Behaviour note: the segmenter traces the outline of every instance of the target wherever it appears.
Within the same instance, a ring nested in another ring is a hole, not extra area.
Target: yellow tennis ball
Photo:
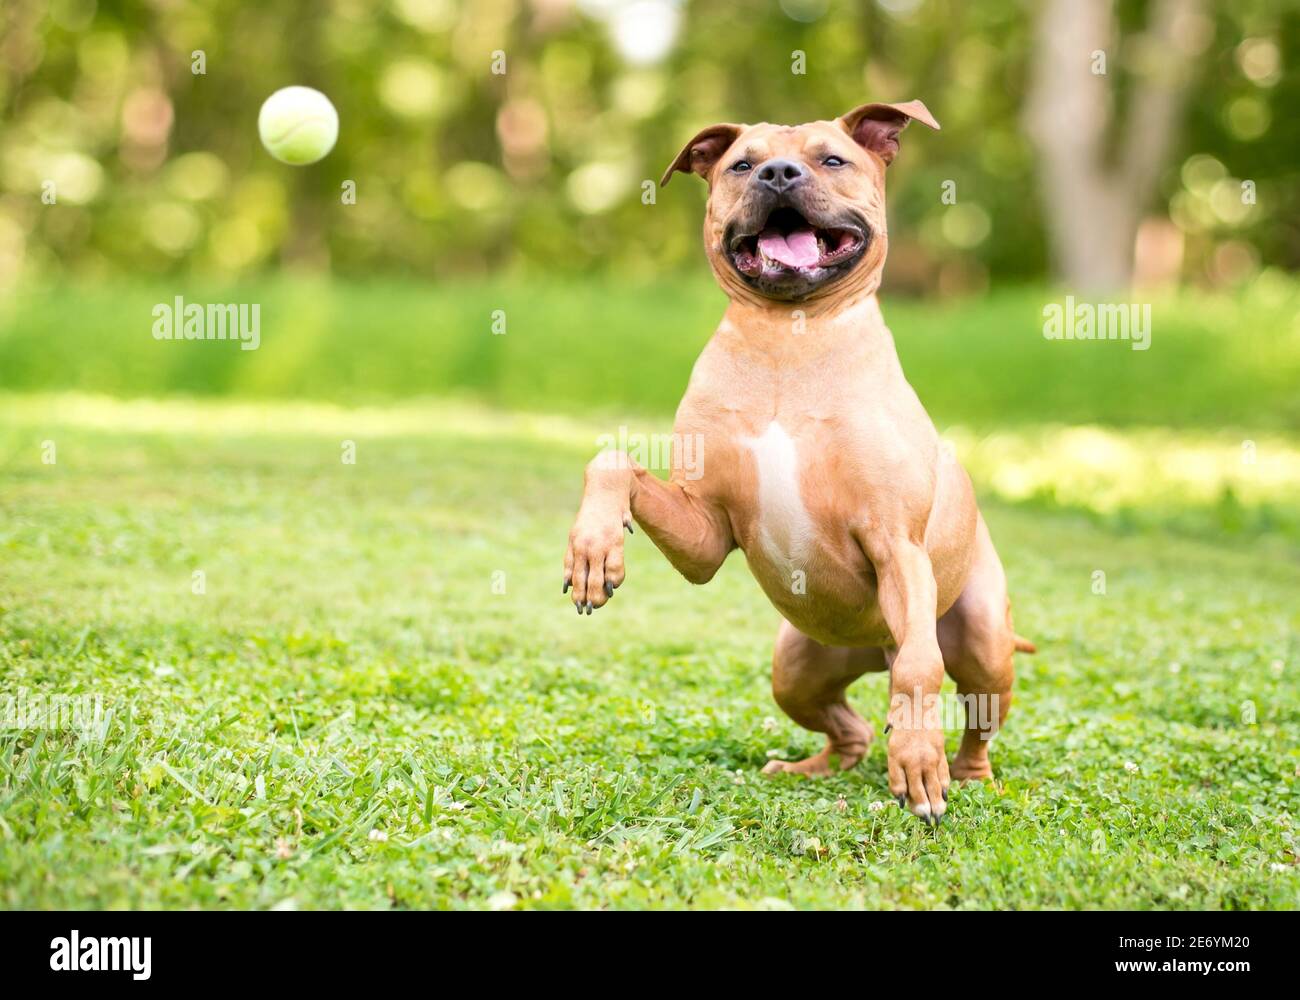
[[[323,93],[305,86],[289,86],[276,91],[262,105],[258,119],[258,131],[263,145],[273,157],[289,165],[307,165],[318,161],[328,154],[337,141],[339,125],[338,114],[331,102]]]

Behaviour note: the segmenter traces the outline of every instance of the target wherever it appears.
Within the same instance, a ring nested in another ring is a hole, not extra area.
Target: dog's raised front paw
[[[604,504],[583,502],[571,530],[564,561],[563,589],[566,594],[572,589],[572,600],[579,614],[590,614],[609,600],[625,578],[623,551],[624,530],[633,531],[630,511],[620,511]]]

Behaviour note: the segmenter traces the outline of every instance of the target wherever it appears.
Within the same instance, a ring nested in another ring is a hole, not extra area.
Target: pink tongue
[[[820,256],[814,231],[810,227],[793,231],[785,236],[775,229],[766,230],[759,236],[759,247],[764,254],[790,267],[805,267],[816,263]]]

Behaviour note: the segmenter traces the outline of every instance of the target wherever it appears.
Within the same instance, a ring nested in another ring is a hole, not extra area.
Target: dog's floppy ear
[[[722,155],[745,129],[744,125],[721,123],[704,128],[688,142],[662,176],[660,185],[665,186],[675,172],[694,172],[707,180],[712,169]]]
[[[938,131],[941,127],[921,101],[913,100],[902,103],[871,103],[860,106],[840,117],[838,121],[848,134],[863,148],[875,153],[887,164],[891,163],[899,149],[898,136],[911,120],[916,120]]]

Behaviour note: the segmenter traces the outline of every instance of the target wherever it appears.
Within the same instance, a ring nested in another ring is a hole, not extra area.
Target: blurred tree
[[[1024,118],[1038,149],[1044,213],[1060,276],[1072,287],[1087,292],[1108,293],[1127,287],[1132,279],[1135,241],[1142,215],[1148,208],[1175,141],[1196,57],[1203,48],[1212,25],[1202,12],[1202,0],[1156,0],[1133,65],[1125,128],[1118,128],[1119,89],[1112,82],[1120,72],[1115,0],[1044,0],[1039,13],[1033,72]]]

